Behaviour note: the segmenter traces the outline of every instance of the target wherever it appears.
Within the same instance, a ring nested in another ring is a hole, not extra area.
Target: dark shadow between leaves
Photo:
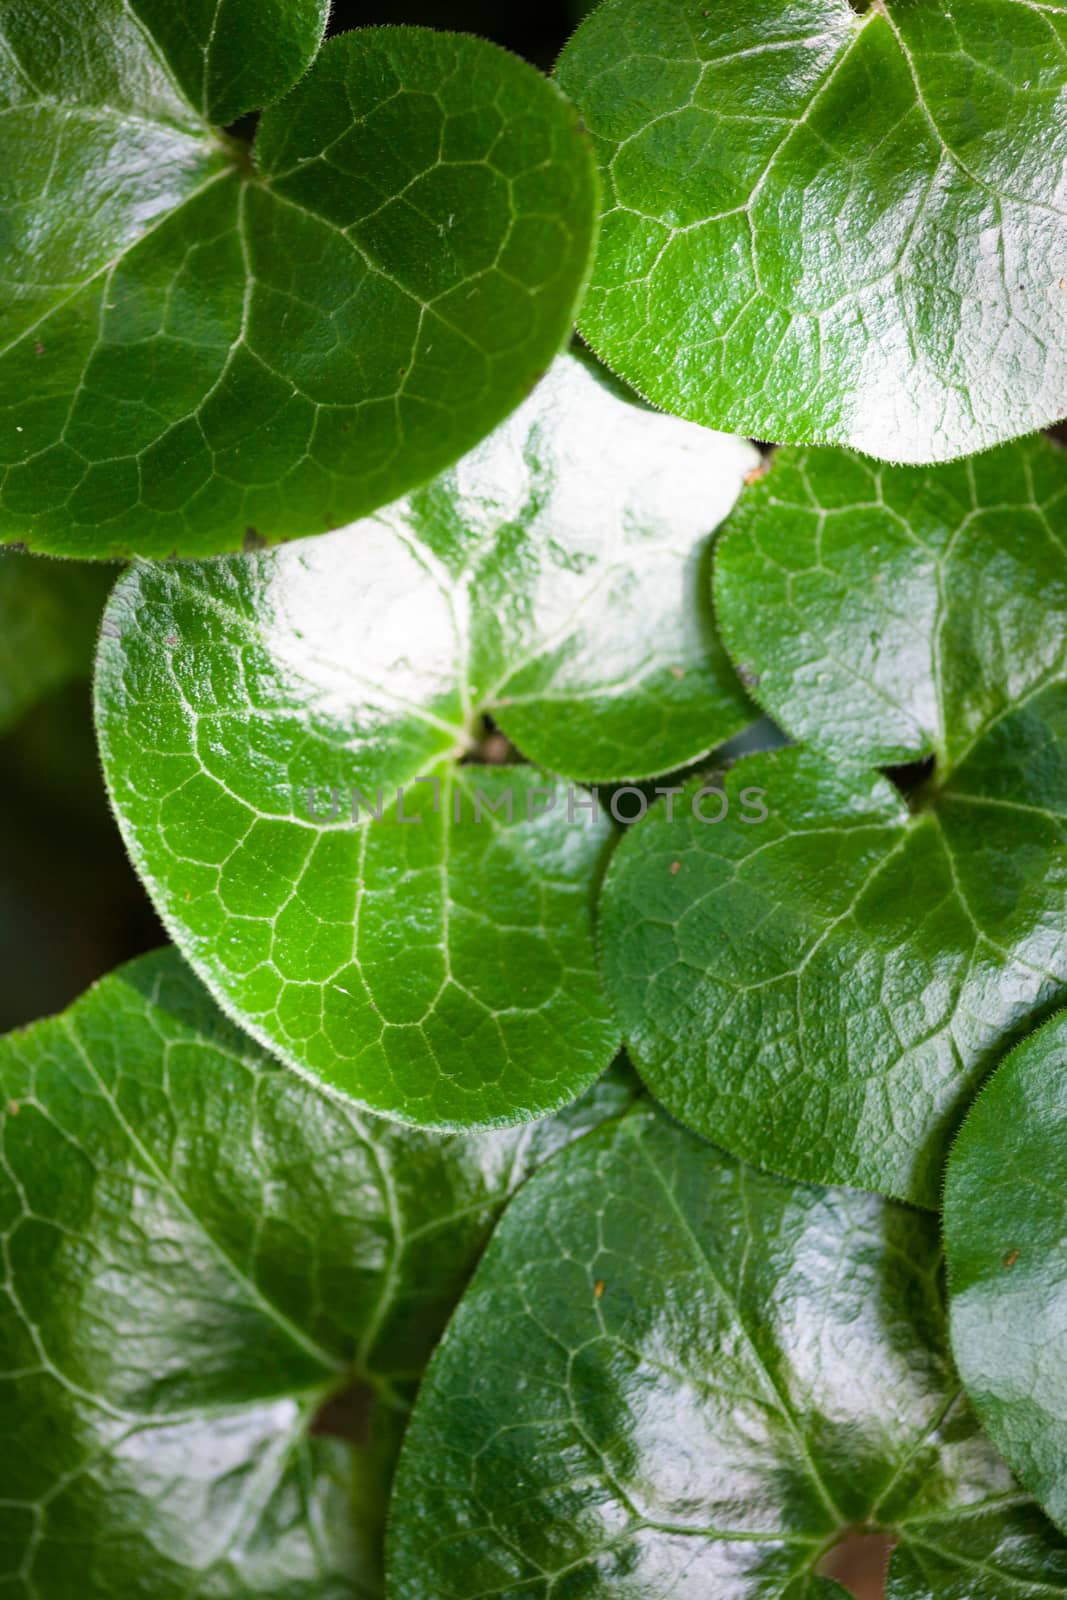
[[[356,1446],[367,1446],[371,1441],[375,1391],[371,1385],[361,1381],[357,1381],[329,1396],[315,1415],[309,1431],[313,1435],[337,1438]]]
[[[907,801],[911,812],[919,812],[930,808],[936,796],[936,763],[935,756],[931,755],[916,761],[883,769],[885,774]]]

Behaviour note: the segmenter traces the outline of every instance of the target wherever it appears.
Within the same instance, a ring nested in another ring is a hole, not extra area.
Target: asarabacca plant
[[[124,963],[60,1014],[0,1038],[0,1586],[14,1600],[1023,1600],[1067,1594],[1067,547],[1067,461],[1051,430],[1067,404],[1067,9],[1062,0],[603,0],[566,44],[553,76],[477,36],[408,25],[328,31],[328,0],[0,0],[0,727],[31,726],[59,687],[93,670],[96,743],[114,818],[172,945]]]

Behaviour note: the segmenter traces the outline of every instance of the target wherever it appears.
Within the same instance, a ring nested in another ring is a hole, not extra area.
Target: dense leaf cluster
[[[0,0],[0,544],[0,730],[43,716],[48,696],[93,668],[96,747],[124,846],[173,944],[118,968],[62,1013],[0,1040],[0,1582],[15,1600],[842,1600],[839,1548],[851,1529],[880,1537],[889,1600],[1039,1600],[1067,1586],[1067,456],[1050,436],[1067,394],[1067,14],[1059,0],[603,1],[579,27],[551,76],[475,36],[417,27],[326,32],[326,0]]]

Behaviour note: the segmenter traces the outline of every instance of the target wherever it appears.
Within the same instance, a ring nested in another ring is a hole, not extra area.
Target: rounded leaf
[[[422,1369],[510,1193],[553,1151],[625,1106],[633,1094],[625,1077],[610,1077],[563,1118],[528,1129],[440,1139],[356,1115],[271,1061],[220,1015],[174,951],[143,958],[106,979],[61,1017],[0,1040],[0,1202],[6,1256],[0,1307],[0,1546],[15,1591],[47,1600],[152,1594],[152,1600],[182,1600],[196,1592],[228,1600],[379,1600],[385,1505],[398,1443]]]
[[[450,465],[523,401],[568,336],[595,233],[596,176],[576,115],[555,86],[520,60],[486,41],[422,29],[363,29],[331,40],[293,92],[263,112],[252,151],[218,135],[189,86],[200,61],[209,95],[244,105],[285,60],[294,80],[306,62],[291,37],[307,7],[223,2],[209,47],[197,35],[189,10],[142,1],[139,13],[112,0],[92,0],[43,30],[26,6],[6,6],[0,25],[0,164],[13,173],[0,220],[11,240],[0,326],[0,539],[63,556],[206,555],[327,530],[373,510]]]
[[[593,347],[618,373],[660,406],[700,422],[770,440],[849,444],[886,460],[928,462],[961,456],[1044,426],[1062,415],[1067,349],[1067,299],[1061,245],[1067,199],[1067,45],[1060,8],[1012,0],[953,0],[953,4],[800,0],[768,8],[757,0],[607,0],[583,23],[561,57],[556,74],[593,135],[603,186],[603,230],[580,326]]]
[[[226,1010],[283,1059],[382,1113],[429,1126],[517,1121],[550,1111],[586,1088],[609,1062],[618,1040],[595,966],[594,901],[613,830],[593,795],[526,766],[491,767],[474,762],[486,712],[531,745],[526,753],[566,774],[621,777],[682,763],[750,721],[751,712],[713,635],[706,587],[710,529],[739,491],[750,448],[632,407],[579,362],[567,357],[512,421],[452,473],[378,516],[332,536],[252,557],[199,565],[137,566],[119,584],[105,621],[98,660],[97,718],[106,778],[132,857],[169,930]]]
[[[1065,1203],[1067,1194],[1067,1015],[1060,1013],[1015,1048],[979,1096],[964,1125],[949,1162],[945,1192],[945,1241],[950,1274],[952,1341],[963,1380],[984,1427],[1045,1509],[1061,1527],[1067,1526],[1067,1380],[1063,1328],[1067,1295]]]
[[[939,1275],[940,1245],[934,1220],[856,1192],[800,1188],[754,1173],[647,1108],[635,1110],[552,1160],[510,1205],[428,1370],[403,1448],[390,1517],[390,1600],[490,1600],[572,1594],[598,1600],[808,1600],[841,1592],[815,1575],[850,1528],[880,1529],[896,1540],[889,1590],[899,1600],[958,1594],[976,1600],[1045,1596],[1067,1585],[1067,1547],[1017,1486],[967,1411],[948,1351]],[[936,1590],[915,1580],[931,1562],[940,1572]]]
[[[875,468],[845,453],[783,451],[740,513],[719,554],[716,589],[727,642],[753,692],[805,747],[743,758],[704,799],[697,785],[650,812],[622,841],[606,880],[601,909],[603,968],[628,1047],[649,1087],[681,1121],[754,1163],[808,1181],[849,1183],[936,1207],[950,1141],[978,1086],[1014,1038],[1067,996],[1067,457],[1048,441],[1033,441],[931,472]],[[932,763],[891,783],[872,764],[924,757]]]

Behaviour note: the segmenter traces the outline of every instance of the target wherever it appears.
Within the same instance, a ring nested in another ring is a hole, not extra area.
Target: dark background
[[[551,69],[565,41],[583,15],[592,8],[592,0],[520,0],[421,0],[335,0],[330,27],[331,34],[355,27],[385,23],[416,24],[469,32],[490,38],[523,55],[546,70]]]

